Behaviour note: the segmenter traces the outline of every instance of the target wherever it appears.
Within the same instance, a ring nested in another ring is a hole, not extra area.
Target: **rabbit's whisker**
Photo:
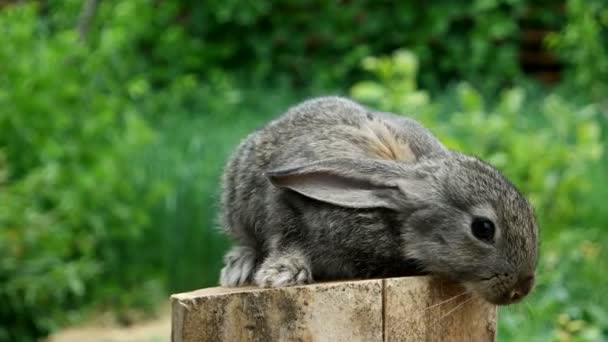
[[[424,311],[426,311],[428,310],[436,307],[449,302],[462,296],[470,292],[468,291],[465,290],[465,291],[457,295],[451,297],[446,300],[443,301],[432,305],[424,309]]]
[[[454,312],[465,304],[469,302],[474,298],[472,297],[470,297],[470,298],[460,303],[443,315],[438,319],[438,323],[439,323],[448,316]]]

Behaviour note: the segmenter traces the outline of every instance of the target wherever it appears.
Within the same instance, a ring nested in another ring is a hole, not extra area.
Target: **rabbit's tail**
[[[220,275],[220,285],[226,287],[232,287],[239,286],[251,283],[255,271],[257,266],[259,254],[255,248],[247,246],[235,246],[224,256],[224,265]]]

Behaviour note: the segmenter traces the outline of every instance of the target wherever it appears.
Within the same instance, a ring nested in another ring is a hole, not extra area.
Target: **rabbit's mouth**
[[[518,278],[515,282],[509,281],[510,277],[505,274],[503,275],[496,275],[490,278],[485,279],[478,282],[474,282],[464,283],[465,287],[477,293],[487,301],[496,305],[508,305],[518,303],[530,293],[534,287],[535,278],[534,275],[529,275]]]

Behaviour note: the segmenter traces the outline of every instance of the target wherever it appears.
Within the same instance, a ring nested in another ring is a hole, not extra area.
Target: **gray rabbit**
[[[221,286],[236,286],[253,283],[262,287],[277,287],[309,283],[313,281],[431,274],[458,281],[493,304],[508,304],[516,302],[529,293],[533,286],[537,259],[538,230],[533,210],[521,193],[492,166],[476,158],[446,148],[425,128],[414,120],[392,114],[372,111],[348,99],[339,97],[323,97],[308,100],[290,109],[283,115],[247,137],[239,146],[227,165],[223,178],[222,213],[221,222],[225,231],[237,244],[226,254],[220,280]]]

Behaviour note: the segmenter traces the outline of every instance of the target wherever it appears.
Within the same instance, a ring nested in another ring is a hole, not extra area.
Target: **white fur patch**
[[[220,285],[226,287],[234,287],[246,284],[250,282],[252,275],[254,271],[257,254],[254,248],[242,246],[235,247],[225,256],[224,261],[225,265],[220,274]]]

